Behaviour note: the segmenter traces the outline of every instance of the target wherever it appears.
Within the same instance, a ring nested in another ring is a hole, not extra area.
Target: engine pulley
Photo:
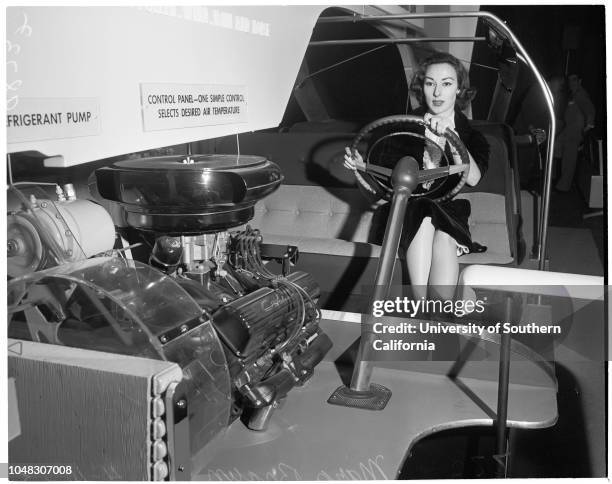
[[[10,277],[15,277],[33,272],[37,270],[42,266],[45,255],[43,245],[35,225],[35,221],[25,214],[13,215],[8,216],[7,225],[7,272]]]

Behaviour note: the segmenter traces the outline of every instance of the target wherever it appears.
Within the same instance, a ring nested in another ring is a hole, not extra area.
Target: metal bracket
[[[368,390],[364,391],[357,391],[345,386],[338,387],[327,401],[330,404],[369,410],[383,410],[386,406],[391,397],[392,393],[389,389],[379,384],[371,383]]]

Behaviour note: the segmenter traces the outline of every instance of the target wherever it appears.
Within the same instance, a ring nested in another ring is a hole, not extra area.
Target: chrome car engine
[[[182,368],[184,377],[175,393],[187,401],[192,456],[238,417],[252,430],[266,430],[274,411],[294,387],[305,384],[333,344],[319,326],[319,286],[307,272],[288,272],[290,265],[286,259],[282,276],[269,269],[277,263],[264,263],[264,245],[260,231],[244,225],[253,217],[255,202],[273,192],[283,180],[277,165],[261,157],[214,155],[198,155],[187,157],[164,157],[121,161],[95,171],[89,182],[93,200],[66,200],[57,189],[57,200],[39,188],[12,186],[9,190],[8,293],[9,337],[13,338],[173,361]],[[120,235],[129,232],[135,241]]]

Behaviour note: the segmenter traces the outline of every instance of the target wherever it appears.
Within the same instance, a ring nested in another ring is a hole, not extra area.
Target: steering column
[[[462,164],[424,170],[420,170],[419,164],[412,156],[405,156],[398,161],[392,171],[367,162],[366,171],[378,175],[389,175],[389,183],[392,193],[390,213],[387,222],[375,279],[375,286],[369,308],[373,307],[375,301],[386,300],[388,296],[401,237],[408,202],[413,192],[419,183],[448,176],[451,173],[462,173],[459,185],[436,201],[444,201],[456,195],[465,182],[469,169],[469,156],[465,147],[456,134],[448,129],[445,134],[448,141],[454,146],[462,160]],[[370,311],[365,320],[356,361],[353,371],[350,387],[341,386],[328,398],[328,403],[332,404],[372,410],[381,410],[385,408],[392,394],[391,390],[381,385],[370,382],[373,369],[372,362],[370,358],[374,337],[372,329],[375,322],[375,316]],[[352,147],[355,148],[361,139],[372,130],[382,125],[400,122],[409,122],[424,125],[424,120],[414,116],[390,116],[373,122],[363,128],[356,137]]]

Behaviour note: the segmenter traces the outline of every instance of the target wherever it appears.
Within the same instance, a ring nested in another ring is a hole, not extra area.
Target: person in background
[[[583,140],[585,133],[594,128],[595,108],[588,94],[582,86],[582,80],[577,74],[570,74],[567,79],[569,91],[569,96],[563,117],[564,125],[556,140],[555,157],[561,158],[561,173],[556,185],[556,191],[565,192],[570,190],[576,167],[579,147]]]
[[[520,107],[516,115],[512,124],[515,133],[520,135],[529,133],[535,137],[542,136],[538,133],[534,133],[534,130],[541,130],[548,131],[549,119],[548,111],[543,92],[539,84],[535,81],[530,87],[521,102]],[[558,131],[563,125],[562,117],[564,112],[564,106],[566,101],[564,93],[565,89],[565,82],[562,76],[554,76],[546,81],[553,97],[557,129]],[[546,139],[538,139],[540,143]]]
[[[416,298],[429,296],[446,300],[453,298],[459,272],[458,257],[466,253],[484,251],[484,247],[472,241],[468,225],[468,218],[471,212],[470,201],[463,199],[440,202],[424,197],[413,197],[409,201],[404,222],[401,247],[406,251],[406,258],[413,294]],[[471,100],[475,92],[469,86],[469,80],[467,72],[459,60],[448,53],[436,53],[422,61],[410,85],[411,90],[422,106],[412,114],[422,116],[428,129],[422,128],[425,138],[435,142],[445,149],[453,163],[462,163],[451,149],[443,135],[448,128],[457,134],[469,152],[470,166],[467,185],[475,186],[488,166],[489,144],[481,133],[472,128],[466,116],[461,112]],[[353,171],[358,181],[366,190],[373,191],[362,156],[356,151],[352,153],[347,146],[344,165]],[[440,165],[440,151],[429,151],[426,144],[421,150],[423,167],[428,168]],[[444,183],[451,187],[456,185],[460,175],[451,175]]]

